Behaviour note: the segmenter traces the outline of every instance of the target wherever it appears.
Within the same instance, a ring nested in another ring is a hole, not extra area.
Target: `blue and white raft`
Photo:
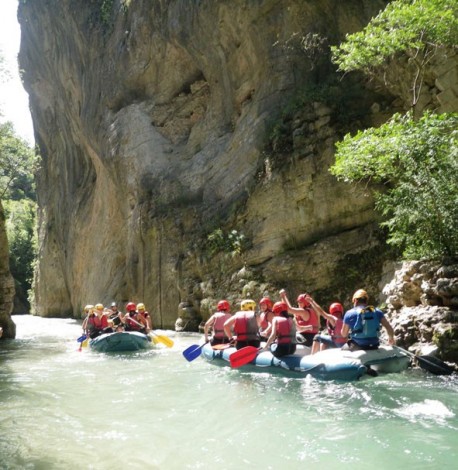
[[[243,367],[242,370],[280,372],[292,376],[305,376],[309,375],[320,380],[354,381],[367,374],[375,375],[373,371],[377,373],[385,373],[400,372],[408,368],[410,364],[410,358],[390,346],[380,346],[378,350],[368,351],[343,351],[339,349],[328,349],[310,356],[310,348],[299,344],[295,354],[276,359],[268,350],[258,354],[253,361]],[[209,343],[202,347],[202,354],[205,359],[217,365],[230,365],[229,356],[237,350],[233,347],[221,350],[213,350]]]
[[[105,333],[91,340],[88,346],[92,349],[99,352],[114,352],[135,351],[150,348],[152,343],[149,337],[145,334],[133,331],[123,332]]]

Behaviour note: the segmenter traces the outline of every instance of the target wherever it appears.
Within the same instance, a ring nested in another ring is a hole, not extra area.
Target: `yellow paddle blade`
[[[173,340],[172,340],[168,337],[164,335],[158,335],[155,333],[151,332],[159,342],[170,348],[172,348],[174,344]]]
[[[82,347],[87,347],[89,343],[89,337],[85,339],[81,344]]]
[[[150,337],[153,343],[154,344],[158,344],[159,342],[159,340],[154,335],[150,334]]]

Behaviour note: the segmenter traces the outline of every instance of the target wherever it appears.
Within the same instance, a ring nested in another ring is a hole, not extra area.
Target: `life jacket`
[[[351,338],[361,339],[366,338],[376,338],[379,336],[380,326],[380,322],[375,312],[377,312],[373,306],[365,306],[367,307],[357,308],[356,310],[358,314],[357,316],[357,320],[351,332]]]
[[[269,325],[270,324],[269,320],[269,316],[272,321],[273,316],[277,316],[269,309],[268,309],[265,311],[261,312],[260,317],[260,326],[261,330],[265,330]]]
[[[215,320],[213,324],[213,338],[218,339],[222,339],[227,338],[227,337],[224,331],[224,324],[232,315],[228,313],[224,312],[217,312],[213,315],[215,316]]]
[[[139,316],[137,312],[130,312],[126,315],[125,319],[127,325],[130,330],[139,331],[143,329],[144,327],[142,323],[142,318],[139,318]],[[138,325],[139,322],[142,326]]]
[[[277,320],[277,344],[296,344],[296,330],[293,322],[291,318],[287,318],[280,316]]]
[[[342,344],[346,343],[346,339],[342,335],[342,328],[344,324],[342,318],[338,318],[334,326],[333,327],[331,323],[328,319],[327,322],[327,328],[331,336],[331,337],[335,344]]]
[[[300,315],[295,315],[296,322],[299,328],[300,327],[312,325],[313,327],[314,328],[310,331],[305,332],[311,334],[317,334],[319,330],[319,325],[318,316],[314,309],[312,308],[307,308],[303,309],[309,312],[309,318],[308,320],[304,320]]]
[[[237,336],[237,341],[254,341],[259,340],[258,329],[256,318],[254,312],[238,312],[235,320],[234,327],[234,331]]]
[[[100,317],[99,318],[96,314],[92,314],[94,315],[88,319],[88,324],[89,330],[101,330],[107,327],[108,327],[108,320],[106,315],[104,314]]]

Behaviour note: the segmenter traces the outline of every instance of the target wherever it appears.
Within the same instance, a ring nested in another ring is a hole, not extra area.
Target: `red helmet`
[[[277,302],[273,305],[272,310],[274,314],[279,314],[285,311],[287,312],[288,311],[288,307],[286,303],[284,302]]]
[[[308,297],[307,294],[300,294],[297,298],[297,302],[303,302],[305,305],[305,307],[309,307],[310,306],[310,302],[307,297]]]
[[[228,301],[226,300],[222,300],[218,302],[217,306],[217,310],[220,311],[230,311],[230,305]]]
[[[128,302],[126,306],[126,311],[128,312],[137,310],[136,309],[136,304],[132,302]]]
[[[265,304],[267,307],[267,308],[271,309],[273,304],[272,300],[268,297],[264,297],[260,300],[259,305],[261,305]]]
[[[338,314],[342,315],[344,311],[342,304],[338,303],[333,303],[329,308],[329,313],[332,314]]]

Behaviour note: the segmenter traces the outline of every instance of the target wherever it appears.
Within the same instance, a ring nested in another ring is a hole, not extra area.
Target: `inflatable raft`
[[[150,348],[152,344],[148,336],[138,332],[131,331],[127,332],[122,332],[106,333],[99,336],[90,341],[89,345],[91,349],[100,352],[111,352],[134,351]]]
[[[321,380],[354,381],[366,374],[374,375],[380,373],[399,372],[408,368],[410,364],[410,358],[390,346],[381,346],[378,350],[368,351],[343,351],[339,349],[330,349],[311,355],[308,347],[298,345],[296,353],[276,359],[269,351],[260,352],[249,364],[243,366],[244,370],[264,371],[268,370],[273,372],[277,371],[286,372],[290,375],[306,376],[310,375]],[[237,350],[233,347],[221,350],[214,350],[207,344],[202,347],[202,354],[205,359],[215,364],[222,365],[230,365],[230,355]]]

